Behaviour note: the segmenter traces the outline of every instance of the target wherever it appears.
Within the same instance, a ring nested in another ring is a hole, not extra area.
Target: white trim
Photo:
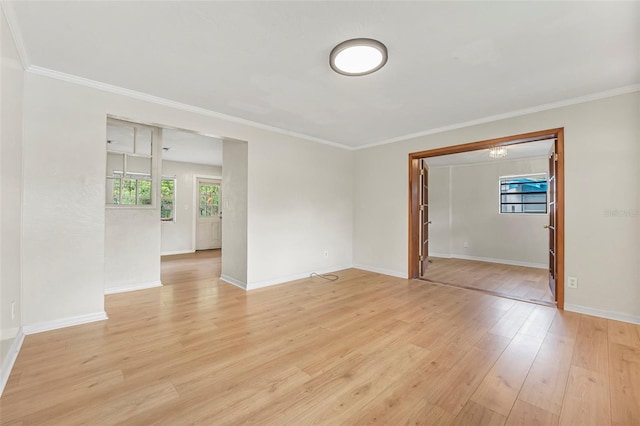
[[[367,265],[355,264],[354,263],[353,268],[359,269],[376,273],[387,275],[404,279],[408,279],[408,275],[406,272],[402,272],[388,269],[371,266]]]
[[[244,290],[247,290],[247,286],[244,282],[237,280],[236,279],[223,274],[223,275],[220,276],[220,280],[240,288]]]
[[[319,143],[347,150],[354,150],[354,148],[349,146],[320,138],[260,123],[194,106],[136,91],[66,73],[61,72],[43,67],[32,65],[26,69],[27,72],[68,82],[136,99],[207,116],[255,128]]]
[[[12,2],[8,1],[0,1],[0,6],[2,9],[11,34],[23,68],[26,71],[30,65],[30,61],[26,50],[24,44],[21,30],[12,5]]]
[[[542,269],[548,269],[548,265],[543,263],[536,263],[520,261],[516,260],[500,259],[483,257],[475,256],[471,256],[460,254],[453,254],[449,257],[460,259],[486,262],[518,266],[528,267]]]
[[[392,143],[477,125],[568,106],[640,91],[640,83],[578,97],[486,117],[396,137],[355,147],[292,131],[264,124],[190,105],[112,85],[34,65],[25,66],[27,72],[68,82],[128,97],[211,117],[260,129],[319,143],[351,151],[359,150]],[[28,59],[25,58],[26,64],[29,64]]]
[[[429,255],[429,257],[445,258],[449,259],[453,257],[452,256],[450,253],[438,253],[430,252]]]
[[[0,371],[0,397],[3,392],[9,377],[18,355],[24,340],[25,335],[21,327],[17,333],[2,364]]]
[[[105,311],[97,312],[73,317],[69,317],[30,325],[26,325],[22,327],[24,334],[28,335],[72,326],[85,324],[98,321],[107,320],[108,317]]]
[[[114,287],[105,288],[104,293],[105,295],[121,293],[140,290],[148,289],[153,288],[162,287],[161,281],[152,281],[154,282],[128,285],[124,286]]]
[[[320,270],[310,271],[277,278],[249,283],[248,282],[246,290],[252,290],[272,286],[306,278],[309,278],[312,273],[323,274],[330,273],[342,270],[351,268],[352,266],[349,265],[345,266],[336,266]]]
[[[441,127],[396,137],[352,148],[355,150],[365,149],[388,144],[440,133],[506,119],[564,107],[616,96],[632,93],[640,91],[640,83],[631,85],[564,100],[535,106],[501,114],[494,115],[464,122]]]
[[[605,310],[594,308],[571,304],[565,304],[564,309],[568,311],[588,315],[604,318],[636,324],[640,324],[640,316],[627,314],[618,312]]]
[[[181,250],[173,251],[161,252],[161,256],[181,255],[182,254],[190,254],[195,253],[195,250],[191,249],[192,250],[187,249],[189,250]]]

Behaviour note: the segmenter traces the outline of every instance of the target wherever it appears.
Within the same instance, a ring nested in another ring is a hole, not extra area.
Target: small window
[[[201,182],[199,185],[199,211],[201,217],[210,217],[219,215],[220,188],[220,184],[207,183]]]
[[[171,222],[175,221],[174,211],[175,201],[175,195],[176,179],[163,177],[161,181],[161,221],[166,222]]]
[[[122,171],[114,170],[112,176],[107,179],[111,186],[112,200],[112,204],[121,205],[151,205],[151,176],[147,174],[131,173],[125,173]]]
[[[509,176],[500,178],[500,213],[522,213],[547,214],[547,174],[541,175],[531,175]]]

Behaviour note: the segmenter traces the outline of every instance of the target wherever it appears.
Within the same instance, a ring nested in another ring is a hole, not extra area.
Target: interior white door
[[[197,183],[198,187],[198,196],[196,200],[196,206],[197,211],[196,222],[196,250],[216,249],[221,248],[221,223],[222,217],[220,208],[221,204],[220,181],[204,179],[199,179]]]

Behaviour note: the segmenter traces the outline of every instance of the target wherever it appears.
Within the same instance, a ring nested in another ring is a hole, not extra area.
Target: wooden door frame
[[[492,139],[416,152],[409,154],[408,180],[409,184],[408,217],[409,226],[408,269],[408,275],[410,279],[419,278],[419,238],[418,234],[419,220],[419,159],[487,149],[498,146],[506,146],[555,138],[555,150],[558,157],[556,175],[556,252],[557,260],[556,281],[557,309],[564,309],[564,127]]]

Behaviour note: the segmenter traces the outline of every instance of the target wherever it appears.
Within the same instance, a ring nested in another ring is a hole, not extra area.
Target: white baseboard
[[[355,264],[354,263],[353,268],[359,269],[382,274],[400,278],[407,279],[408,277],[407,272],[403,272],[382,268],[367,265]]]
[[[2,364],[0,371],[0,397],[3,392],[22,345],[25,335],[21,327],[20,328],[11,345],[5,359]]]
[[[565,304],[564,309],[568,311],[604,318],[609,319],[631,323],[640,325],[640,316],[633,315],[611,311],[588,307],[577,305],[569,304]]]
[[[228,276],[224,274],[220,276],[220,279],[225,282],[240,288],[244,290],[246,290],[246,283],[240,281]]]
[[[146,283],[116,287],[105,288],[104,293],[106,295],[126,292],[133,291],[142,290],[151,288],[162,287],[161,281],[155,281],[150,283]]]
[[[272,286],[310,277],[311,273],[325,274],[351,268],[351,264],[346,266],[336,266],[319,270],[311,271],[273,279],[260,281],[247,284],[247,290],[252,290]]]
[[[458,259],[480,261],[485,262],[503,264],[528,267],[542,269],[548,269],[548,265],[546,264],[535,263],[513,260],[482,257],[475,256],[471,256],[460,254],[452,254],[448,257]],[[430,254],[430,256],[441,257],[434,254]]]
[[[448,258],[452,258],[452,255],[450,254],[440,253],[436,253],[430,252],[428,257]]]
[[[195,253],[195,250],[190,249],[188,250],[184,250],[172,251],[162,252],[161,255],[162,256],[178,255],[183,254],[190,254]]]
[[[53,330],[67,327],[89,323],[109,319],[105,311],[78,316],[59,319],[30,325],[22,326],[23,334],[28,335]]]

